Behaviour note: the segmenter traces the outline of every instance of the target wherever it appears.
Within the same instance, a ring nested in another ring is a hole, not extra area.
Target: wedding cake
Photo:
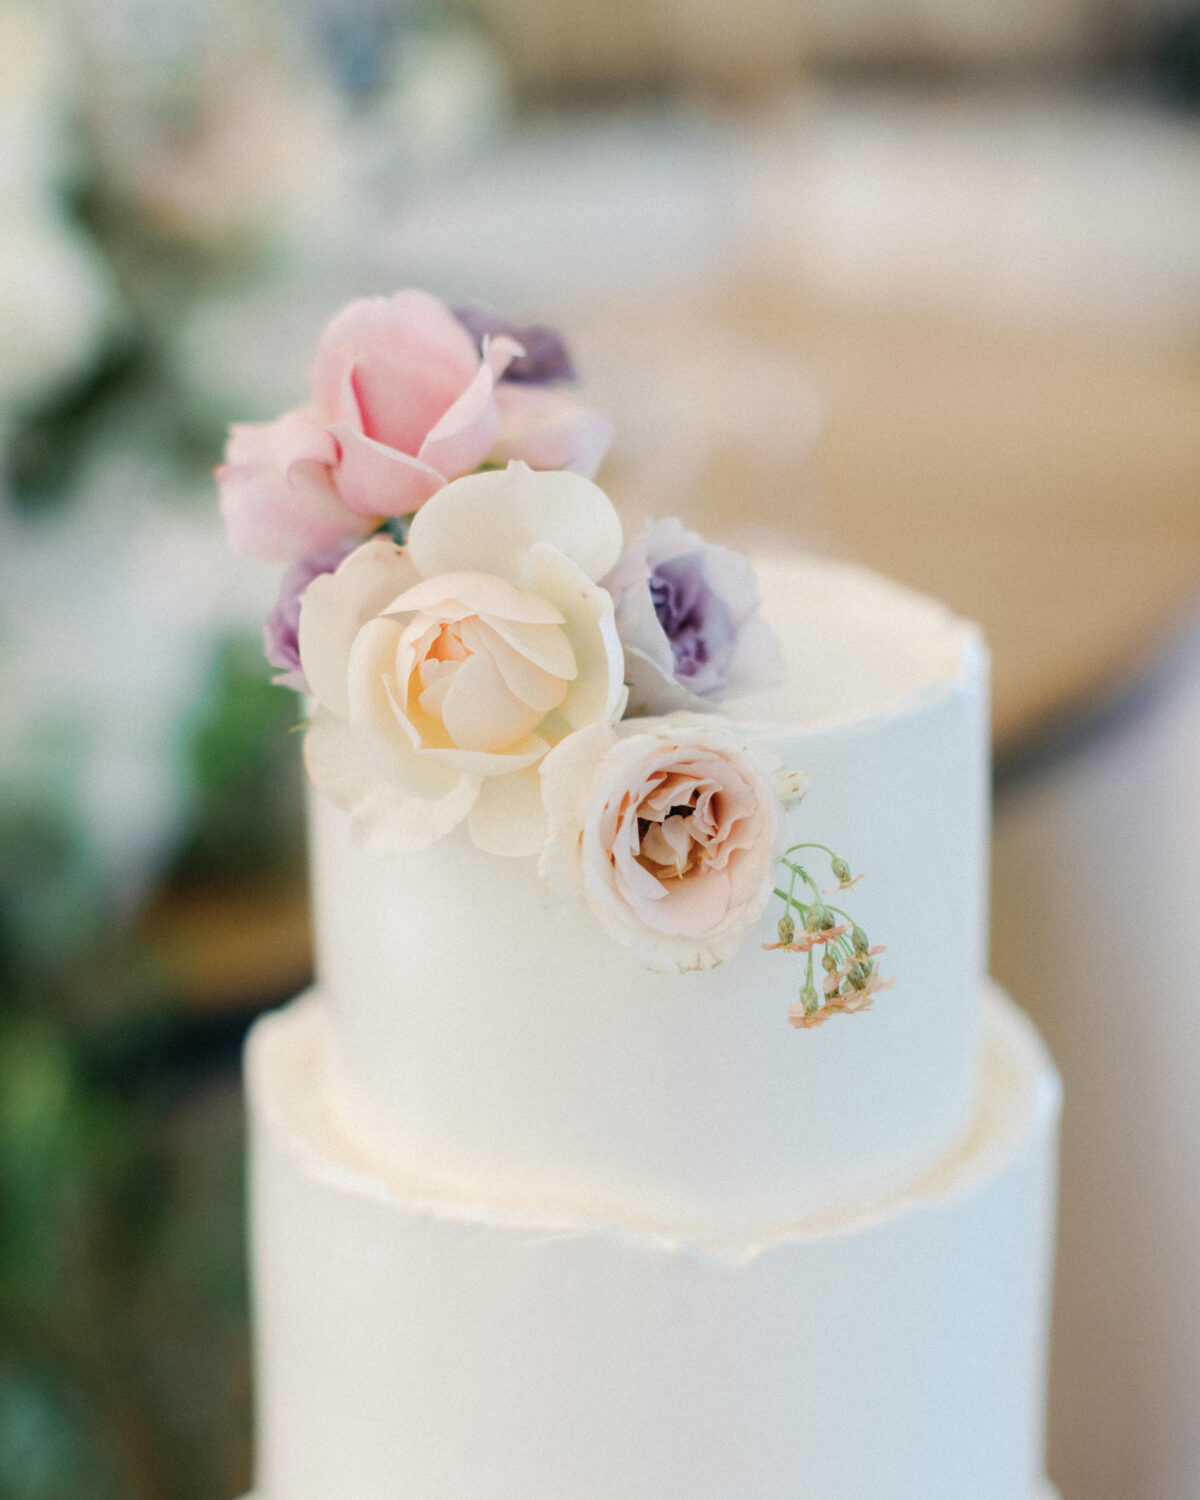
[[[218,480],[234,546],[289,566],[266,640],[281,680],[305,694],[318,978],[314,991],[256,1024],[248,1046],[258,1413],[257,1500],[1035,1500],[1043,1495],[1043,1399],[1059,1088],[1033,1027],[986,978],[987,656],[977,630],[933,602],[856,568],[800,553],[750,562],[668,520],[628,537],[592,474],[609,440],[604,419],[576,401],[558,337],[409,292],[350,305],[324,331],[312,369],[313,406],[233,433]]]

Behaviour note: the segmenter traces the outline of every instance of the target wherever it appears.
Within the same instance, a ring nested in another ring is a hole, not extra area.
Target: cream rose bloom
[[[602,490],[575,473],[533,470],[515,462],[505,470],[469,475],[441,488],[415,516],[404,548],[378,536],[352,552],[335,571],[316,578],[302,596],[298,637],[301,664],[318,706],[306,735],[305,760],[314,786],[350,814],[359,843],[382,858],[426,847],[465,820],[478,847],[501,855],[534,854],[547,832],[536,767],[550,748],[578,728],[616,721],[624,707],[622,650],[616,634],[611,597],[596,583],[614,563],[621,547],[621,524]]]
[[[542,792],[551,831],[538,868],[550,890],[570,893],[588,907],[607,930],[651,968],[662,971],[712,968],[731,956],[761,914],[775,886],[775,862],[785,807],[800,799],[807,787],[807,776],[787,772],[766,749],[748,747],[724,729],[679,718],[626,721],[619,733],[606,724],[596,724],[563,740],[541,763]]]

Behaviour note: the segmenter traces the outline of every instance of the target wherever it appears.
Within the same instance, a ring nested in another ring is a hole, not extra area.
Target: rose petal
[[[336,458],[336,446],[325,430],[301,412],[290,413],[270,424],[236,424],[231,430],[224,463],[216,471],[221,506],[233,550],[272,562],[293,562],[307,553],[347,537],[369,532],[375,524],[348,511],[335,490],[327,464]]]
[[[535,767],[506,776],[485,780],[468,817],[468,828],[475,843],[484,852],[513,857],[533,855],[541,850],[548,832],[548,822],[541,802],[539,776]]]
[[[527,563],[530,547],[539,542],[547,543],[571,559],[589,580],[597,580],[611,569],[621,549],[620,523],[612,504],[599,488],[580,476],[560,471],[535,471],[515,462],[506,469],[469,475],[443,487],[416,515],[407,541],[411,555],[422,577],[466,569],[497,574],[522,587],[529,586]]]
[[[334,423],[328,430],[337,441],[340,457],[333,471],[333,482],[346,506],[358,513],[375,517],[405,515],[417,510],[445,483],[444,475],[423,461],[367,437],[347,423]]]
[[[663,884],[637,861],[632,835],[636,832],[636,817],[621,820],[618,838],[610,845],[592,828],[584,829],[584,856],[600,863],[608,855],[612,858],[616,889],[605,886],[603,899],[608,905],[627,904],[637,910],[642,920],[646,920],[646,913],[666,896]]]
[[[488,457],[499,430],[500,420],[493,396],[496,381],[512,358],[521,353],[521,346],[511,339],[502,337],[494,340],[485,340],[483,358],[473,380],[427,434],[419,451],[419,458],[451,478],[469,473]]]
[[[707,873],[665,883],[666,899],[655,904],[645,915],[647,924],[666,935],[700,939],[717,929],[728,913],[731,899],[731,881],[723,871],[710,869]]]
[[[496,753],[455,748],[423,750],[421,755],[461,774],[482,778],[507,775],[537,764],[546,753],[549,747],[546,741],[537,735],[530,734],[501,753]]]
[[[740,626],[732,657],[726,669],[725,678],[725,691],[728,698],[740,697],[777,686],[785,679],[786,670],[780,642],[775,632],[762,617],[756,616],[747,620]]]
[[[534,469],[566,469],[591,479],[612,444],[612,425],[599,411],[583,406],[562,391],[504,381],[496,387],[495,402],[499,416],[499,432],[489,457],[499,464],[519,459]]]
[[[442,720],[453,742],[461,749],[499,753],[531,732],[543,717],[543,713],[523,702],[510,691],[495,664],[487,655],[475,654],[459,665],[443,703]]]
[[[691,692],[641,650],[626,644],[624,650],[625,680],[629,688],[628,712],[631,717],[656,716],[682,711],[710,714],[715,709],[713,704]]]
[[[395,659],[403,626],[392,617],[382,616],[366,621],[353,640],[347,676],[349,721],[357,743],[380,776],[410,796],[437,800],[449,794],[461,773],[418,748],[414,737],[402,721],[403,686],[398,693],[395,681]]]
[[[624,704],[624,656],[615,627],[611,595],[591,581],[573,562],[551,546],[539,543],[530,548],[529,567],[532,589],[561,611],[565,620],[564,629],[573,646],[578,673],[560,707],[560,714],[573,729],[589,723],[615,720]]]
[[[311,373],[313,393],[325,421],[348,420],[341,389],[349,375],[365,435],[402,452],[416,456],[425,437],[473,380],[480,362],[472,338],[442,303],[422,291],[404,290],[388,298],[358,299],[339,311],[321,335]]]
[[[463,622],[460,628],[464,643],[473,651],[485,652],[494,663],[509,691],[541,716],[558,707],[566,695],[569,681],[575,672],[573,652],[570,659],[571,673],[560,675],[544,670],[518,651],[484,620],[476,617]]]
[[[320,708],[306,731],[304,751],[306,766],[315,789],[350,815],[353,836],[366,853],[377,858],[392,858],[428,847],[453,829],[468,814],[478,794],[479,782],[461,777],[441,799],[409,798],[379,777],[359,748],[347,723]]]
[[[698,550],[705,579],[710,589],[726,603],[735,624],[739,626],[759,609],[760,603],[758,580],[754,567],[745,556],[731,549],[705,541],[696,533],[686,531],[680,526],[679,551]]]
[[[377,537],[365,543],[346,558],[335,571],[314,579],[301,597],[298,637],[301,661],[312,692],[319,702],[341,717],[348,718],[347,675],[351,645],[359,629],[412,578],[413,570],[406,556],[389,537]]]
[[[543,766],[543,799],[552,811],[550,836],[538,866],[561,884],[579,892],[604,927],[649,966],[659,970],[709,968],[732,955],[761,914],[773,888],[775,844],[781,815],[767,778],[771,769],[752,747],[741,746],[726,732],[680,719],[637,727],[623,723],[620,731],[590,729],[565,738]],[[656,826],[660,852],[673,862],[669,836],[706,841],[705,858],[682,878],[656,878],[640,859],[656,840],[638,832],[644,810],[661,819],[678,797],[695,806],[691,821],[676,817],[679,829]]]
[[[486,572],[455,571],[424,578],[392,601],[387,612],[421,611],[447,619],[462,619],[475,614],[493,616],[538,626],[562,625],[564,617],[554,606],[530,591],[516,587],[505,579]],[[444,611],[447,604],[460,606],[450,611]]]
[[[602,759],[616,742],[616,736],[609,724],[593,723],[565,737],[547,754],[540,767],[543,803],[553,827],[575,823],[581,828],[586,818],[586,799],[591,780]]]
[[[564,629],[528,624],[489,613],[482,618],[489,627],[515,650],[537,667],[565,681],[575,681],[579,672],[577,658],[569,636]]]

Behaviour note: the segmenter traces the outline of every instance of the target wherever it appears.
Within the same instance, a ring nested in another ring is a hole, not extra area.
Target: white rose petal
[[[623,655],[616,629],[611,596],[605,590],[590,582],[581,570],[555,548],[538,544],[530,549],[530,586],[561,610],[569,635],[579,643],[576,655],[577,672],[559,710],[572,729],[599,721],[614,720],[619,714],[624,694]]]
[[[448,794],[437,800],[408,797],[381,779],[362,753],[348,725],[325,710],[318,710],[305,735],[305,763],[314,785],[337,806],[349,814],[355,838],[366,852],[377,858],[392,858],[424,848],[447,834],[467,816],[477,796],[480,783],[466,778],[455,779]]]
[[[302,596],[298,640],[306,677],[314,695],[321,704],[344,719],[348,717],[347,675],[351,648],[359,629],[416,580],[416,572],[407,556],[390,538],[376,537],[351,553],[334,572],[316,577]]]
[[[604,492],[583,476],[563,471],[535,471],[516,461],[502,471],[469,475],[438,491],[415,516],[408,540],[409,555],[423,577],[465,568],[494,574],[527,587],[526,563],[531,546],[541,541],[566,555],[594,583],[610,571],[621,551],[620,520]]]
[[[531,768],[500,778],[491,778],[483,782],[479,794],[468,817],[468,827],[475,845],[486,852],[507,856],[526,856],[538,854],[548,835],[548,821],[542,805],[538,768]]]

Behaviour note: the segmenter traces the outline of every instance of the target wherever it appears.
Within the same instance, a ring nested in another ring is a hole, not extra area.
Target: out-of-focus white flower
[[[7,217],[17,207],[32,209],[46,206],[69,169],[72,157],[66,127],[66,113],[75,76],[74,62],[56,9],[42,0],[6,0],[0,7],[0,217]]]
[[[153,884],[189,817],[191,782],[180,752],[182,725],[201,694],[217,640],[233,629],[252,637],[269,604],[275,580],[270,569],[229,559],[222,525],[210,506],[164,507],[163,497],[179,488],[174,475],[129,453],[110,451],[96,457],[69,509],[26,521],[0,506],[0,697],[4,705],[4,729],[0,737],[0,778],[41,780],[46,743],[69,742],[76,767],[77,811],[103,863],[103,875],[118,905],[133,906]]]
[[[63,219],[47,213],[26,212],[0,217],[0,380],[0,415],[50,397],[59,384],[86,368],[93,359],[114,317],[115,295],[105,263],[88,239]]]
[[[88,366],[115,311],[115,290],[103,260],[83,231],[69,221],[61,205],[62,190],[71,165],[66,113],[73,61],[54,7],[13,0],[0,6],[0,415],[0,428],[8,416],[53,394],[56,386]]]

